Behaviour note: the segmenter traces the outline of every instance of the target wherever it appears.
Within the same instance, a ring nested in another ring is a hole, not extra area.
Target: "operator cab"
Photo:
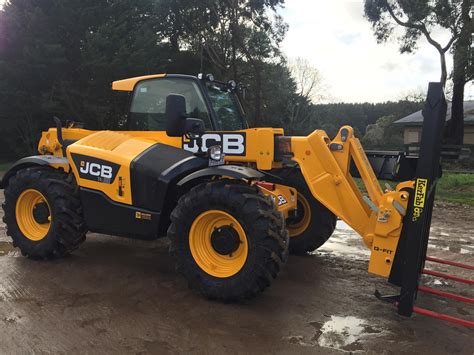
[[[205,75],[199,74],[198,77],[186,75],[169,74],[158,74],[115,81],[112,86],[113,90],[131,92],[132,96],[128,118],[123,128],[132,131],[165,131],[167,126],[166,111],[166,103],[168,95],[172,94],[184,96],[185,102],[185,117],[195,118],[203,121],[206,131],[234,131],[248,128],[243,108],[236,92],[243,89],[241,85],[237,85],[234,81],[224,82],[216,81],[211,74]]]

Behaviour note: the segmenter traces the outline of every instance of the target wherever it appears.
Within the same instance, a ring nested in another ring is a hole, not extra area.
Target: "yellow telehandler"
[[[120,131],[90,131],[71,121],[65,126],[56,118],[56,127],[42,133],[38,148],[39,155],[21,159],[5,174],[0,187],[5,189],[4,220],[14,244],[28,257],[44,259],[66,255],[78,247],[85,239],[87,231],[145,239],[168,236],[171,242],[170,251],[175,258],[177,267],[192,288],[209,298],[230,301],[250,298],[270,285],[286,261],[289,251],[299,254],[314,250],[323,244],[334,231],[337,218],[343,220],[359,234],[371,252],[368,271],[387,278],[402,289],[395,301],[401,314],[411,315],[417,291],[418,281],[424,263],[436,181],[439,175],[440,140],[446,113],[446,104],[441,85],[431,82],[426,105],[422,145],[416,170],[409,174],[401,154],[375,173],[388,172],[395,179],[401,175],[410,177],[392,189],[382,190],[370,162],[352,128],[344,125],[333,140],[322,130],[316,130],[308,136],[286,136],[281,128],[248,128],[243,110],[236,93],[240,86],[233,82],[219,82],[210,75],[197,76],[158,74],[115,81],[112,89],[129,92],[132,98],[126,127]],[[353,179],[356,175],[361,177],[367,192],[362,193]]]

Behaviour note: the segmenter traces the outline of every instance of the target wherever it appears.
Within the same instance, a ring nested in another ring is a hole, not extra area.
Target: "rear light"
[[[257,181],[255,184],[258,186],[270,191],[274,191],[275,189],[275,185],[276,184],[263,181]]]

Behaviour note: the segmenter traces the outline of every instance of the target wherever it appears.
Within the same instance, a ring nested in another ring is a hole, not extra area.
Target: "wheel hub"
[[[44,224],[49,222],[50,213],[49,210],[48,206],[45,202],[41,202],[41,203],[36,204],[33,209],[33,217],[36,222],[40,224]]]
[[[299,236],[304,233],[311,223],[311,207],[307,199],[302,194],[298,193],[297,207],[296,216],[293,216],[287,220],[287,228],[289,232],[290,237],[295,237]]]
[[[222,278],[230,277],[238,273],[242,268],[246,262],[249,251],[247,236],[242,226],[238,220],[230,214],[221,210],[207,210],[196,217],[191,226],[189,233],[189,246],[192,257],[198,266],[206,273],[215,277]]]
[[[237,231],[230,225],[226,225],[215,229],[214,230],[211,235],[211,244],[214,250],[218,253],[222,255],[230,255],[238,249],[241,242]]]
[[[23,191],[17,198],[15,210],[16,221],[19,228],[24,237],[33,241],[39,241],[43,239],[48,235],[51,225],[51,209],[45,197],[40,191],[32,188]]]

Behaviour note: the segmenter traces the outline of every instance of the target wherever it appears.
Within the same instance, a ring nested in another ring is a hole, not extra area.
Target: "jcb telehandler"
[[[115,90],[130,92],[132,97],[126,131],[89,131],[69,122],[65,128],[57,118],[56,127],[43,132],[38,148],[40,155],[20,159],[5,175],[0,186],[5,190],[4,221],[14,244],[28,257],[44,259],[67,255],[83,242],[88,231],[146,239],[153,239],[167,235],[171,242],[170,250],[176,260],[177,268],[187,279],[191,287],[208,297],[228,301],[249,298],[268,287],[286,261],[288,251],[302,253],[316,249],[324,243],[334,231],[337,216],[359,233],[370,250],[369,272],[389,278],[392,283],[403,287],[398,303],[409,302],[404,314],[411,314],[417,281],[426,249],[435,185],[439,170],[439,140],[446,109],[441,86],[432,83],[425,112],[436,127],[423,130],[422,162],[412,179],[399,183],[394,190],[382,190],[365,153],[351,127],[343,126],[332,141],[323,130],[317,130],[305,137],[286,137],[282,128],[248,128],[242,108],[235,92],[238,88],[234,82],[218,82],[210,75],[189,76],[160,74],[115,81],[111,87]],[[357,171],[365,185],[368,194],[361,193],[350,172]]]

